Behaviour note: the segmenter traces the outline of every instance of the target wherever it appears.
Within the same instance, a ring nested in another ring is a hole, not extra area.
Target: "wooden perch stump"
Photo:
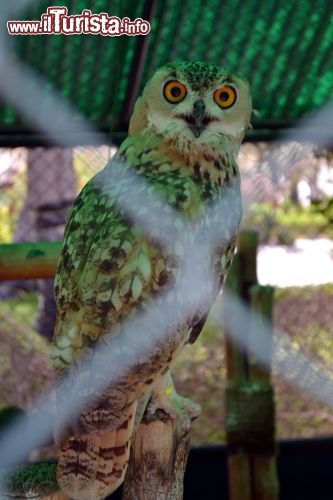
[[[70,498],[66,495],[61,492],[57,492],[57,493],[52,494],[45,497],[42,497],[41,500],[70,500]]]
[[[163,410],[158,409],[152,414],[146,411],[139,426],[136,431],[132,442],[130,459],[124,485],[122,500],[182,500],[185,469],[190,448],[189,422],[199,416],[199,407],[187,399],[177,396],[185,401],[184,408],[188,415],[185,423],[180,415],[176,418],[172,417]]]

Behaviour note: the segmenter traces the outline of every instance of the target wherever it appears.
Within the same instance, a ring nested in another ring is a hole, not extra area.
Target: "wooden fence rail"
[[[0,244],[0,280],[37,279],[51,278],[54,277],[62,243],[58,241],[54,242],[44,241],[46,242],[26,243]]]

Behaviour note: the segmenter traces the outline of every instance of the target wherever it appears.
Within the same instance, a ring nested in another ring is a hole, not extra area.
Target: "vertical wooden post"
[[[226,392],[226,428],[227,438],[230,500],[278,500],[278,482],[276,472],[275,426],[274,401],[269,364],[271,359],[272,341],[272,330],[258,320],[258,316],[272,321],[273,287],[264,287],[257,284],[256,261],[258,238],[254,231],[242,231],[239,236],[238,249],[227,283],[232,292],[242,298],[257,315],[251,317],[248,326],[244,331],[247,336],[241,346],[233,340],[232,332],[226,332],[227,385]],[[260,346],[261,354],[267,363],[265,367],[255,356],[256,346]],[[238,313],[229,309],[229,314]]]
[[[232,334],[226,331],[225,336],[226,362],[227,381],[226,396],[226,420],[227,440],[230,446],[230,428],[234,426],[234,422],[229,421],[237,417],[234,413],[230,411],[230,396],[235,387],[243,387],[247,379],[247,370],[244,349],[241,345],[234,342]],[[250,477],[250,465],[245,455],[235,450],[230,450],[229,446],[228,467],[229,483],[230,499],[235,500],[251,500]],[[240,278],[242,274],[240,253],[237,253],[234,258],[227,282],[228,287],[235,295],[240,296],[242,292],[242,282]],[[233,306],[227,309],[229,314],[237,314],[237,310],[233,310]]]
[[[249,376],[251,382],[261,394],[261,404],[258,410],[263,418],[263,420],[257,419],[258,427],[263,426],[264,431],[260,436],[260,450],[252,457],[254,498],[257,500],[274,500],[278,498],[279,492],[279,487],[276,469],[275,417],[275,408],[271,374],[272,349],[273,331],[269,326],[272,322],[273,302],[274,289],[270,286],[253,285],[250,289],[250,296],[252,308],[258,315],[250,333]],[[256,345],[260,344],[261,354],[267,362],[265,368],[258,360],[255,355],[250,354],[256,351]]]

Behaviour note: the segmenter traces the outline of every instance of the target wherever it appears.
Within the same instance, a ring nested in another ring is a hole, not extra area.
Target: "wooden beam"
[[[0,244],[0,280],[35,279],[54,278],[61,249],[62,242],[55,242],[18,243],[10,244]]]

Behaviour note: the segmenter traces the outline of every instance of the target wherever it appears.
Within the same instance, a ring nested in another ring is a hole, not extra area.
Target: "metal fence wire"
[[[37,147],[30,149],[17,148],[13,150],[3,149],[0,155],[3,166],[2,173],[0,177],[1,195],[1,209],[3,222],[1,238],[2,242],[62,241],[65,223],[71,206],[78,192],[92,175],[103,167],[115,150],[108,147],[92,148],[78,148],[74,150],[70,148],[43,148]],[[23,289],[40,292],[40,313],[37,320],[36,328],[38,332],[48,338],[52,340],[55,315],[55,309],[53,295],[53,279],[35,282],[14,282],[2,284],[1,290],[2,298],[15,294],[15,290]]]
[[[27,44],[23,37],[18,37],[17,50],[22,54],[27,49],[33,57],[33,64],[28,66],[15,55],[12,42],[0,32],[0,68],[5,78],[0,78],[0,99],[6,104],[3,119],[11,125],[17,116],[47,137],[54,147],[0,148],[0,243],[62,240],[67,215],[77,194],[91,177],[103,167],[117,149],[112,143],[98,147],[86,146],[102,142],[93,125],[96,109],[108,120],[108,105],[117,111],[124,108],[127,114],[135,98],[133,90],[127,108],[123,106],[132,74],[130,70],[138,45],[135,37],[126,39],[127,53],[118,37],[112,45],[105,38],[99,50],[101,58],[96,58],[97,37],[84,37],[85,51],[91,67],[103,74],[103,92],[93,92],[94,79],[85,78],[84,90],[77,90],[72,84],[78,74],[80,52],[72,49],[68,65],[60,71],[62,50],[54,51],[57,60],[48,58],[46,48],[31,37]],[[331,363],[332,292],[329,296],[320,289],[306,290],[304,300],[297,299],[285,300],[283,290],[279,292],[274,319],[277,330],[275,334],[274,370],[279,435],[310,435],[331,433],[333,418],[333,375]],[[53,379],[53,372],[48,359],[49,344],[53,334],[55,311],[52,279],[0,282],[0,409],[12,404],[35,412],[32,432],[27,443],[18,443],[19,430],[13,426],[0,442],[0,457],[12,462],[19,461],[29,446],[38,446],[52,429],[52,423],[40,409],[52,404],[47,394]],[[278,224],[274,215],[286,199],[306,207],[315,199],[326,203],[332,196],[332,153],[325,149],[332,141],[333,107],[331,103],[284,137],[285,143],[244,143],[239,156],[244,204],[244,224],[255,224],[265,240],[270,238],[272,226]],[[223,440],[225,371],[225,359],[221,321],[215,316],[194,346],[183,351],[176,362],[175,375],[180,391],[203,406],[203,414],[193,428],[194,441],[211,443]],[[165,2],[157,2],[157,12],[170,21],[174,31],[159,31],[153,26],[153,41],[157,48],[142,73],[146,77],[160,57],[173,52],[183,58],[195,53],[194,40],[199,41],[201,58],[205,58],[207,41],[211,55],[217,50],[217,61],[228,45],[233,47],[233,60],[237,59],[236,45],[241,47],[246,30],[235,30],[231,21],[244,18],[249,26],[247,15],[239,16],[237,9],[229,8],[229,23],[235,37],[230,32],[217,29],[211,30],[202,21],[202,5],[198,3],[196,9],[188,8],[189,4],[173,1],[168,11],[162,12]],[[88,103],[90,121],[85,120],[72,105],[46,86],[43,77],[63,74],[67,96],[77,99],[78,109],[83,102],[82,91]],[[261,68],[265,83],[278,90],[279,79],[287,82],[286,88],[292,88],[297,74],[289,71],[287,53],[275,83],[271,81],[269,66]],[[184,25],[188,34],[188,44],[180,43],[176,33],[183,22],[178,13],[198,19],[204,28],[195,34],[189,17]],[[267,33],[256,30],[263,38],[258,41],[251,58],[243,57],[239,64],[256,65]],[[113,92],[109,92],[110,83],[107,63],[102,59],[104,55],[124,61],[112,76]],[[271,103],[271,112],[286,112],[291,103],[280,91],[283,98]],[[237,328],[248,323],[248,313],[242,304],[237,304]],[[251,217],[252,208],[263,203],[270,206],[269,214],[256,211]],[[306,107],[309,96],[315,101],[316,93],[306,88],[302,106]],[[13,16],[18,2],[8,2],[6,15]],[[114,3],[119,14],[126,15],[125,3],[119,1]],[[73,147],[73,136],[66,136],[72,130],[84,145]],[[82,37],[68,37],[76,50],[82,42]],[[51,48],[62,42],[55,36],[48,39]],[[261,22],[256,11],[251,8],[251,21]],[[143,2],[137,2],[133,12],[139,15]],[[46,4],[42,2],[35,14],[38,19]],[[279,243],[287,235],[281,230],[276,237]],[[312,68],[313,79],[319,74],[318,65]],[[271,11],[270,7],[261,1],[261,9]],[[308,1],[308,12],[317,15]],[[324,99],[328,94],[329,82],[327,78]],[[272,23],[270,11],[266,17],[268,25]],[[237,333],[229,323],[228,328],[236,337]],[[76,412],[68,401],[68,411]],[[332,38],[326,34],[328,48]],[[32,69],[42,67],[39,75]],[[263,101],[269,97],[267,92],[262,95]],[[294,35],[295,47],[300,45]],[[326,7],[322,1],[321,9],[325,12]],[[212,15],[216,22],[222,18]],[[251,1],[245,7],[250,11]]]
[[[0,148],[0,186],[1,192],[0,207],[2,219],[0,243],[62,239],[61,228],[58,233],[55,228],[62,225],[66,219],[67,213],[77,194],[91,177],[103,167],[116,151],[116,147],[103,146],[99,147],[80,146],[72,149],[57,147],[49,148],[37,147],[29,149],[25,148]],[[318,151],[313,143],[288,142],[273,146],[266,143],[244,143],[238,157],[242,173],[242,192],[246,218],[253,205],[268,203],[276,207],[289,200],[304,207],[308,207],[312,201],[327,200],[333,195],[332,154],[328,151]],[[319,222],[318,233],[323,228]],[[46,233],[52,228],[52,233]]]
[[[242,146],[239,158],[242,175],[244,210],[243,227],[254,227],[260,234],[262,249],[279,248],[291,253],[297,237],[293,224],[283,222],[277,215],[286,217],[289,207],[295,218],[303,216],[308,211],[308,219],[298,231],[309,230],[309,238],[329,241],[329,226],[323,212],[311,212],[311,202],[319,200],[324,208],[331,195],[332,158],[328,151],[319,151],[313,143],[292,142],[278,144],[246,143]],[[106,146],[96,147],[81,146],[73,148],[54,147],[16,148],[1,148],[0,153],[0,208],[1,218],[0,243],[61,240],[68,212],[77,194],[91,177],[102,168],[115,152],[117,148]],[[53,279],[1,282],[0,287],[0,331],[2,347],[1,362],[2,385],[0,393],[0,408],[12,404],[28,409],[33,408],[35,399],[52,378],[52,370],[48,361],[48,342],[52,339],[55,319],[55,306],[53,292]],[[175,376],[181,391],[203,405],[203,414],[193,428],[194,441],[211,443],[224,439],[224,419],[225,357],[222,339],[209,322],[202,339],[182,353],[176,363]],[[283,288],[283,279],[291,271],[281,267],[278,274],[282,281],[277,284],[274,320],[276,326],[286,332],[296,350],[301,349],[315,354],[327,367],[330,361],[327,351],[331,344],[332,307],[333,295],[329,286],[318,288],[296,288],[288,297],[288,289]],[[306,393],[285,384],[277,370],[275,376],[277,400],[278,433],[282,436],[302,436],[327,434],[331,432],[333,413],[329,407],[316,402]],[[298,403],[290,408],[291,393]],[[271,268],[280,267],[272,256]],[[269,283],[269,274],[261,277]],[[258,269],[260,272],[260,252]]]

